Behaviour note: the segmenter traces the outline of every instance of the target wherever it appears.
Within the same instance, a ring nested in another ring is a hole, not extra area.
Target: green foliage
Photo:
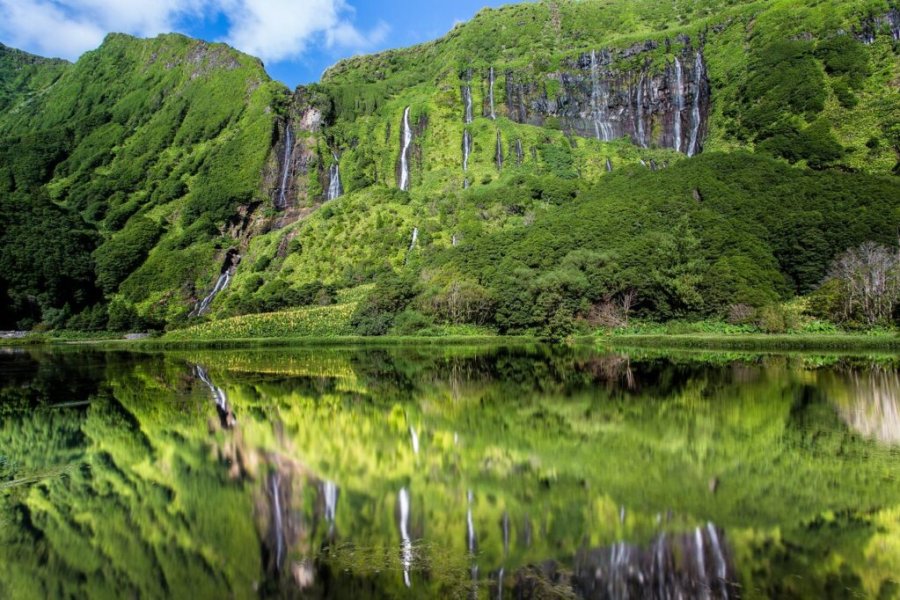
[[[138,217],[129,222],[128,226],[98,248],[94,253],[97,271],[97,281],[101,288],[108,294],[115,292],[121,282],[125,280],[136,268],[142,264],[162,233],[161,227],[153,221],[144,217]]]
[[[377,279],[374,288],[355,310],[350,321],[355,334],[368,336],[385,334],[389,331],[398,315],[408,306],[416,294],[415,281],[409,275],[399,274],[391,272],[381,276]]]

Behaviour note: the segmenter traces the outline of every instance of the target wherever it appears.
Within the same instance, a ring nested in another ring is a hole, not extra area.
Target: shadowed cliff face
[[[559,92],[550,98],[544,85],[531,81],[514,71],[506,71],[506,108],[508,117],[519,123],[545,126],[549,117],[556,118],[563,129],[575,135],[609,141],[628,136],[639,146],[672,148],[689,155],[700,153],[708,128],[708,118],[711,99],[707,70],[702,48],[693,48],[687,40],[681,51],[676,53],[675,60],[662,65],[653,65],[648,58],[642,61],[642,68],[630,69],[616,67],[617,61],[656,49],[656,42],[651,42],[613,54],[606,50],[585,53],[573,60],[562,71],[549,75],[559,83]]]

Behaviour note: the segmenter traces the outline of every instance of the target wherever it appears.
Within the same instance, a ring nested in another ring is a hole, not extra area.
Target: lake
[[[299,348],[179,351],[15,348],[0,352],[0,597],[349,598],[766,598],[897,597],[900,592],[900,359],[891,356],[769,355],[641,351],[608,353],[584,347]]]

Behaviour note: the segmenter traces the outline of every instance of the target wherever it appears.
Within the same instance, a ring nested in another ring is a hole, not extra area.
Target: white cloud
[[[223,40],[243,51],[271,62],[299,58],[313,44],[317,43],[329,48],[363,50],[381,42],[389,30],[384,23],[379,23],[371,31],[362,31],[352,24],[353,10],[344,0],[0,0],[0,40],[9,45],[45,55],[75,59],[83,52],[97,47],[108,32],[123,32],[145,37],[172,31],[185,30],[180,24],[188,24],[190,18],[202,19],[223,16],[228,25],[228,31]]]

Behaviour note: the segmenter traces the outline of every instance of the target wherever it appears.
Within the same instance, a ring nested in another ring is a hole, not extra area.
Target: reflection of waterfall
[[[200,365],[195,365],[195,372],[198,378],[208,387],[212,394],[222,426],[227,429],[233,428],[236,424],[236,419],[229,405],[227,396],[223,389],[213,384],[210,379],[206,370]]]
[[[619,542],[609,547],[581,551],[577,554],[573,584],[580,595],[591,598],[641,598],[645,597],[666,598],[726,598],[736,595],[735,587],[736,575],[727,558],[728,552],[721,543],[722,533],[709,523],[683,535],[661,535],[646,549]]]
[[[418,455],[419,451],[419,438],[416,429],[411,426],[410,425],[409,430],[412,448],[415,455]]]
[[[406,488],[402,488],[398,495],[399,519],[399,524],[401,540],[401,561],[403,568],[404,583],[407,587],[411,587],[411,582],[410,573],[413,555],[411,538],[409,532],[409,518],[410,504],[408,492]]]
[[[338,157],[335,153],[333,156],[334,160],[329,169],[329,185],[326,198],[329,201],[333,200],[343,195],[343,190],[340,178],[339,165],[339,161]]]
[[[291,159],[293,152],[293,148],[294,142],[292,129],[289,121],[285,126],[285,146],[282,164],[282,174],[280,180],[280,184],[277,204],[276,208],[283,209],[287,206],[287,200],[288,184],[291,171]]]
[[[874,370],[866,373],[853,372],[850,376],[847,385],[846,403],[839,401],[839,411],[844,421],[852,428],[864,436],[885,443],[900,444],[900,375],[896,372]]]
[[[476,538],[472,510],[473,494],[471,490],[468,490],[467,496],[468,500],[467,521],[467,547],[470,554],[474,555],[476,548]]]
[[[322,490],[324,498],[325,507],[324,518],[333,528],[336,516],[336,508],[338,496],[338,489],[336,485],[333,481],[327,480],[322,483]]]
[[[687,154],[689,156],[694,156],[699,150],[699,132],[701,124],[701,111],[700,107],[705,70],[702,53],[698,50],[696,54],[695,65],[695,70],[694,95],[692,107],[691,122],[691,134]]]
[[[240,259],[240,257],[233,248],[226,255],[219,278],[217,280],[215,285],[208,295],[203,298],[192,313],[192,316],[201,316],[207,312],[212,302],[218,294],[222,292],[228,285]]]
[[[272,499],[272,533],[275,539],[275,565],[276,571],[280,572],[282,568],[285,552],[285,542],[286,534],[284,528],[284,520],[282,512],[281,497],[281,475],[276,471],[271,473],[269,477],[270,491]]]
[[[468,169],[468,165],[469,157],[471,152],[472,144],[472,138],[470,132],[466,128],[463,135],[463,169],[466,173]]]
[[[674,149],[680,152],[682,143],[682,126],[681,119],[684,106],[684,94],[683,71],[682,63],[677,55],[674,62],[675,73],[675,81],[674,98],[676,111],[674,117]]]
[[[471,85],[467,84],[462,87],[462,91],[464,104],[464,122],[469,125],[473,120],[473,105],[471,89]]]
[[[400,181],[399,186],[401,190],[408,192],[410,185],[409,153],[412,140],[412,133],[409,122],[410,106],[404,110],[403,118],[402,131],[401,166]]]
[[[489,115],[491,119],[496,119],[495,108],[494,92],[495,84],[495,71],[492,65],[489,70]]]

